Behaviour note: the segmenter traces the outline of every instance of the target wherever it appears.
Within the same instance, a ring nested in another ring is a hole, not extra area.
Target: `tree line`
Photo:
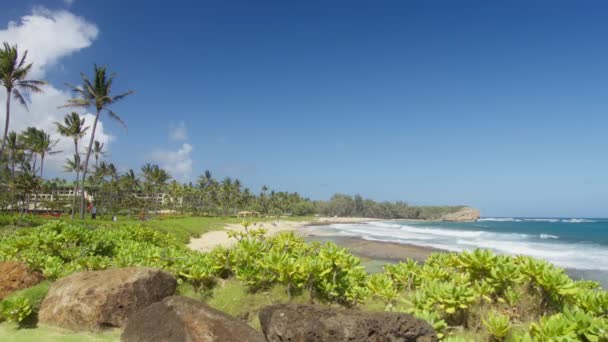
[[[93,122],[87,122],[76,110],[66,114],[62,122],[55,122],[56,131],[60,136],[73,142],[73,155],[64,162],[64,171],[73,174],[73,181],[69,183],[63,179],[44,180],[44,161],[50,155],[65,151],[57,151],[56,147],[59,139],[53,139],[51,133],[35,127],[29,127],[21,132],[10,131],[10,117],[11,99],[28,108],[29,93],[39,93],[44,91],[45,81],[27,78],[33,63],[27,63],[27,50],[20,54],[17,47],[5,43],[0,50],[0,84],[7,90],[5,123],[0,150],[0,209],[25,212],[31,209],[31,201],[36,207],[61,212],[70,212],[72,219],[78,214],[83,219],[91,197],[100,213],[135,215],[146,215],[166,210],[173,212],[186,212],[198,215],[213,215],[232,216],[243,210],[254,211],[264,215],[298,215],[355,216],[392,219],[397,218],[430,219],[453,210],[458,207],[413,207],[404,202],[376,202],[358,195],[352,196],[337,194],[328,201],[312,201],[297,193],[271,190],[265,185],[257,194],[245,187],[240,180],[228,177],[221,179],[214,178],[210,171],[203,172],[195,182],[180,183],[159,165],[147,163],[137,171],[132,169],[122,172],[111,162],[106,159],[103,143],[95,139],[97,124],[102,113],[123,125],[124,121],[110,106],[130,95],[133,91],[122,92],[116,95],[114,91],[115,74],[109,73],[106,67],[95,65],[91,78],[82,72],[80,85],[67,84],[74,96],[59,108],[75,108],[92,109],[95,114]],[[41,193],[54,193],[69,186],[73,189],[71,198],[58,196],[43,203],[35,195]],[[81,141],[87,134],[91,134],[88,143],[82,148]]]
[[[444,215],[461,209],[465,206],[412,206],[403,201],[390,202],[386,201],[382,202],[378,202],[371,199],[365,199],[359,194],[353,196],[342,194],[336,194],[328,201],[317,201],[316,205],[318,213],[324,216],[353,217],[361,217],[387,219],[417,219],[424,220],[439,219]]]

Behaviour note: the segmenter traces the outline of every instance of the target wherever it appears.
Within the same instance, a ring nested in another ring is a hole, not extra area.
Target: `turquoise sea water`
[[[355,236],[370,240],[386,241],[432,247],[454,251],[471,250],[477,248],[487,248],[499,253],[514,255],[523,254],[546,260],[567,269],[572,276],[577,278],[582,277],[599,281],[608,289],[608,219],[582,218],[483,218],[475,222],[454,223],[450,222],[423,222],[393,221],[371,222],[359,224],[336,224],[324,228],[337,235],[346,236]]]

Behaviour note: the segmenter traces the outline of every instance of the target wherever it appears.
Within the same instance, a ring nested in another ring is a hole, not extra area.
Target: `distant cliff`
[[[480,210],[470,207],[463,207],[457,211],[450,213],[445,214],[440,217],[440,221],[452,221],[456,222],[469,221],[475,221],[480,218]]]

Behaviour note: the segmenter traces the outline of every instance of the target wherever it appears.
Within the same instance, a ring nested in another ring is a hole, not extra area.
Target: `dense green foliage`
[[[311,300],[323,303],[334,303],[349,307],[379,301],[385,310],[409,312],[430,322],[442,337],[459,336],[459,331],[473,332],[484,339],[515,341],[605,341],[608,337],[608,294],[594,281],[573,281],[560,269],[546,262],[523,256],[514,257],[497,255],[483,249],[459,254],[434,253],[423,265],[411,260],[386,266],[383,273],[368,275],[357,257],[332,243],[307,243],[292,233],[283,233],[273,237],[266,237],[263,230],[248,230],[233,235],[239,240],[233,249],[218,248],[206,254],[191,251],[173,237],[158,231],[135,225],[93,228],[61,222],[52,222],[37,228],[24,229],[0,239],[0,259],[23,261],[52,280],[80,270],[93,270],[137,265],[162,268],[174,274],[181,284],[189,286],[201,295],[210,293],[220,279],[232,278],[243,284],[251,294],[281,285],[288,299],[304,295]],[[31,310],[30,301],[13,298],[3,306],[6,318],[17,321]]]
[[[341,194],[336,194],[328,201],[320,201],[316,202],[317,212],[324,216],[355,217],[361,217],[391,219],[418,219],[422,220],[429,219],[439,219],[443,215],[457,211],[463,208],[463,206],[411,206],[407,203],[402,201],[392,202],[379,202],[369,199],[364,199],[359,195],[352,196]]]

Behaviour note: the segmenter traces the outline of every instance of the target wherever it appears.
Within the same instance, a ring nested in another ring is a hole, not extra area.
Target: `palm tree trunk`
[[[94,140],[95,133],[98,120],[100,114],[100,110],[101,109],[97,108],[96,115],[91,133],[90,143],[88,147],[83,171],[82,182],[81,196],[80,211],[80,216],[83,221],[85,214],[85,196],[84,194],[85,190],[86,172],[87,174],[88,164],[89,160]]]
[[[76,180],[74,186],[72,202],[71,213],[71,218],[73,221],[75,214],[75,209],[77,193],[78,189],[79,179],[79,171],[77,168],[76,175]]]
[[[73,220],[75,215],[75,211],[76,199],[79,181],[80,166],[80,162],[78,148],[78,138],[74,138],[75,153],[76,171],[76,181],[75,179],[73,194],[71,210],[71,219]]]
[[[6,110],[6,114],[4,131],[1,145],[0,150],[0,158],[2,157],[4,152],[6,140],[7,140],[8,131],[10,119],[10,97],[12,90],[7,88]]]
[[[40,168],[41,166],[40,175],[41,180],[43,180],[43,174],[44,160],[44,156],[45,158],[44,154],[41,154],[41,161]]]

